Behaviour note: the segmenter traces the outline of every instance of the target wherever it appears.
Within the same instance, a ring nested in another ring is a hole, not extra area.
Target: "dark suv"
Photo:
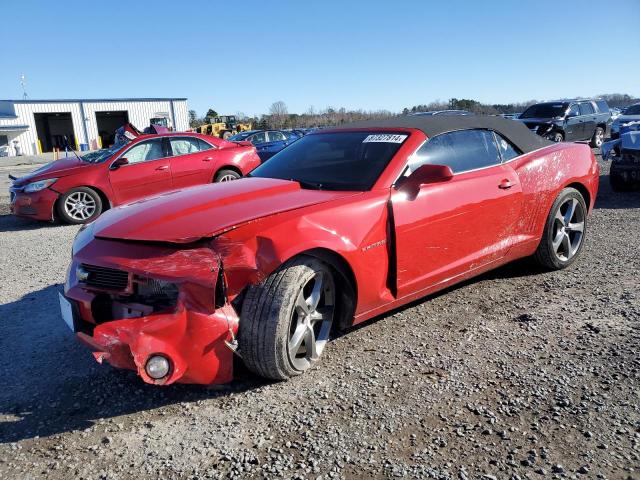
[[[611,123],[611,114],[608,104],[603,100],[581,100],[564,100],[534,104],[527,108],[518,118],[533,132],[555,142],[566,141],[589,141],[592,147],[601,147]]]

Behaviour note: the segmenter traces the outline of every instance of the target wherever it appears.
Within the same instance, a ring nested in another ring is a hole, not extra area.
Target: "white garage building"
[[[187,98],[128,98],[124,99],[27,100],[0,100],[0,156],[32,155],[44,152],[49,152],[56,148],[63,150],[66,143],[79,150],[91,150],[112,144],[115,130],[129,121],[141,131],[152,123],[162,124],[176,131],[185,131],[188,127]]]

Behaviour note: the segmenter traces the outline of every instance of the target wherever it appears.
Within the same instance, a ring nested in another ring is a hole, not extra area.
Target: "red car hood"
[[[216,235],[245,223],[259,218],[356,194],[352,192],[323,191],[302,189],[297,182],[284,180],[261,178],[244,178],[236,181],[205,185],[171,192],[108,210],[94,222],[94,236],[103,238],[184,243]]]
[[[75,157],[69,157],[54,161],[44,165],[22,177],[18,178],[15,183],[19,186],[35,181],[51,178],[59,178],[74,173],[79,169],[94,165],[90,163],[81,161]]]

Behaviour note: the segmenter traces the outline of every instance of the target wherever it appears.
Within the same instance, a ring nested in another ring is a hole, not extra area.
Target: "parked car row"
[[[611,136],[612,140],[603,144],[602,149],[603,158],[612,161],[609,178],[612,189],[616,191],[623,191],[640,188],[640,104],[636,104],[626,108],[618,118],[613,123]]]
[[[590,147],[575,143],[554,144],[534,134],[521,123],[496,117],[468,115],[420,115],[362,122],[310,133],[298,139],[237,181],[183,188],[110,209],[80,230],[72,246],[73,258],[60,302],[62,317],[80,341],[91,347],[97,360],[136,371],[145,382],[158,385],[181,383],[217,384],[232,380],[235,356],[262,377],[281,380],[301,374],[319,362],[334,329],[344,329],[516,259],[530,256],[547,269],[562,269],[572,264],[581,252],[598,187],[599,168]],[[230,152],[256,160],[255,146],[242,140],[212,144],[201,153],[200,135],[171,135],[139,138],[108,156],[109,174],[134,167],[117,164],[119,158],[135,158],[131,150],[147,141],[169,154],[168,170],[176,159],[172,139],[195,139],[198,152],[179,150],[184,156]],[[49,173],[41,173],[20,184],[42,182],[43,190],[54,188],[62,179],[45,186]]]
[[[241,141],[247,141],[252,143],[255,147],[260,158],[263,162],[267,160],[287,146],[303,136],[304,132],[300,130],[291,130],[287,131],[277,130],[249,130],[237,134],[228,138],[228,140],[236,142]]]

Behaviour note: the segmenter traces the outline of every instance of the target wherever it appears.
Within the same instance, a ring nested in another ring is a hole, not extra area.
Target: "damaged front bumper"
[[[63,316],[80,341],[90,347],[96,360],[101,363],[105,361],[115,367],[135,370],[146,383],[165,385],[177,383],[216,384],[230,382],[233,377],[233,356],[232,345],[238,329],[238,314],[225,297],[224,276],[219,258],[207,244],[178,247],[94,239],[81,243],[70,267],[61,305]],[[167,373],[159,378],[149,366],[149,360],[159,355],[168,361]]]

